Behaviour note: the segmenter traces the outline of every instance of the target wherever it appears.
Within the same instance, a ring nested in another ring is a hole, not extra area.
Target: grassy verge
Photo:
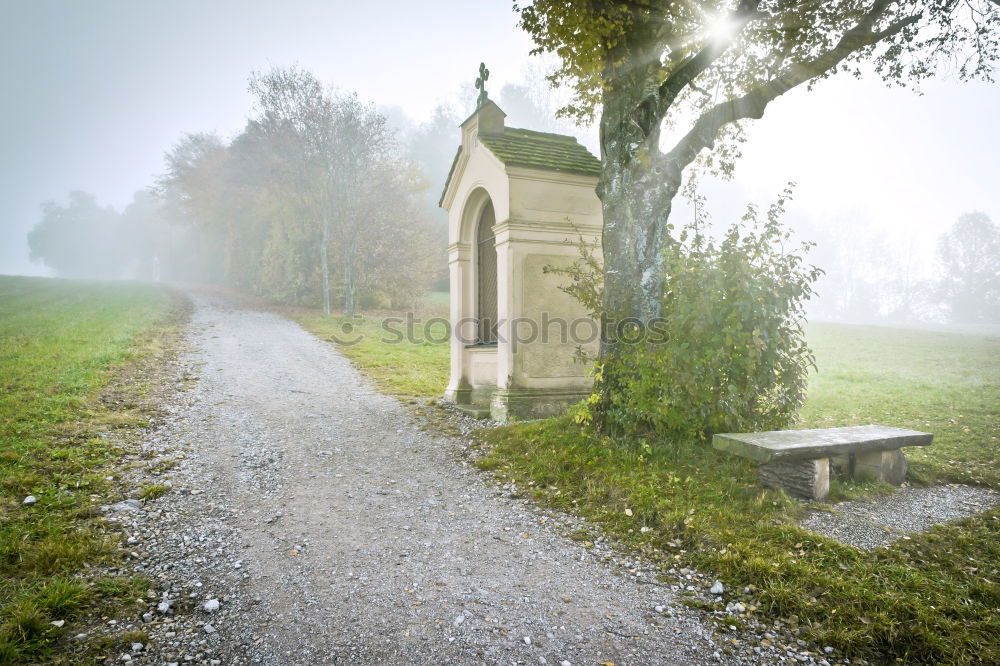
[[[668,442],[620,443],[593,436],[565,418],[507,426],[481,434],[488,452],[479,464],[529,492],[544,503],[581,513],[667,569],[686,563],[717,574],[734,590],[754,586],[746,601],[749,616],[760,614],[821,645],[834,645],[851,656],[911,663],[1000,663],[1000,510],[930,530],[873,553],[862,553],[799,529],[793,522],[802,507],[778,494],[759,487],[755,470],[746,462],[717,454],[705,446],[677,446]],[[966,481],[998,488],[997,446],[1000,424],[1000,339],[837,325],[814,325],[809,332],[821,371],[814,379],[802,418],[802,427],[877,423],[927,429],[937,435],[934,447],[910,455],[917,481]]]
[[[339,351],[350,359],[386,393],[405,398],[437,398],[443,394],[448,380],[449,358],[447,304],[439,295],[433,294],[425,303],[411,311],[373,311],[351,318],[340,315],[326,316],[316,310],[296,310],[289,313],[298,323],[318,337],[337,344]]]
[[[102,527],[97,506],[119,498],[115,464],[123,452],[107,433],[121,433],[145,423],[143,396],[149,388],[137,366],[166,354],[159,332],[180,325],[179,305],[162,287],[134,284],[95,283],[0,276],[0,663],[30,663],[60,660],[60,639],[73,628],[73,619],[83,614],[104,611],[146,589],[144,581],[96,576],[90,566],[115,557],[115,540]],[[30,494],[35,503],[23,502]]]

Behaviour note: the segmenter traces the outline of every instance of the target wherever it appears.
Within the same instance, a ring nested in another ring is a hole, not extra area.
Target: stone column
[[[509,226],[504,220],[497,223],[494,228],[496,232],[497,272],[498,337],[497,348],[497,389],[501,391],[510,388],[514,372],[514,348],[513,339],[516,334],[513,324],[521,315],[515,297],[515,286],[520,284],[519,266],[515,263],[515,248],[512,242]]]
[[[466,342],[474,338],[474,324],[461,321],[474,317],[474,304],[473,297],[474,291],[471,248],[467,243],[454,243],[449,246],[450,303],[449,313],[453,334],[450,341],[450,378],[445,394],[446,399],[459,404],[468,404],[471,391],[470,369],[465,348]]]

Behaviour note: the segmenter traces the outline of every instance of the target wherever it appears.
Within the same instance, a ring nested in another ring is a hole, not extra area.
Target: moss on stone
[[[573,137],[516,128],[506,128],[502,134],[484,134],[479,136],[479,141],[507,166],[515,166],[588,175],[599,175],[601,170],[601,162]]]

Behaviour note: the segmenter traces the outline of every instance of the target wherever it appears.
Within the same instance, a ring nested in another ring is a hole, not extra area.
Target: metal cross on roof
[[[485,84],[488,79],[490,74],[484,63],[481,61],[479,68],[479,77],[476,79],[475,86],[480,92],[477,101],[477,107],[482,105],[488,101],[488,96],[485,88]]]

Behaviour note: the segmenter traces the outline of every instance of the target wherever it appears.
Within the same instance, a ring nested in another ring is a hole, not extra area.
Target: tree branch
[[[741,0],[740,5],[726,18],[732,25],[732,31],[723,39],[713,39],[698,52],[679,67],[659,85],[655,93],[650,94],[637,105],[633,118],[647,137],[651,135],[685,86],[689,85],[730,47],[736,38],[756,15],[760,0]]]
[[[920,19],[922,12],[905,17],[876,32],[873,27],[893,0],[876,0],[871,9],[860,19],[856,25],[847,31],[833,48],[811,60],[789,65],[782,73],[742,96],[716,105],[700,116],[690,131],[678,141],[674,148],[664,155],[661,162],[668,171],[668,177],[679,179],[681,171],[693,161],[702,149],[713,147],[718,133],[725,125],[744,119],[759,119],[770,102],[791,89],[816,77],[831,69],[855,52],[897,34]]]

